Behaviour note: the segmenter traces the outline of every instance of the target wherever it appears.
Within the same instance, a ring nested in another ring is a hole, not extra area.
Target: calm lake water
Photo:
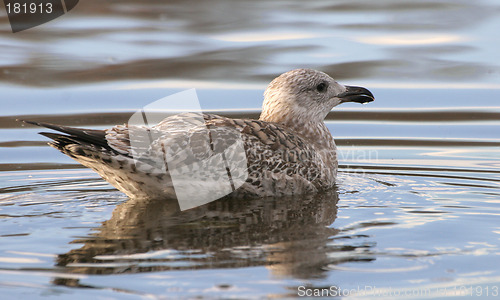
[[[463,0],[419,1],[203,1],[106,1],[84,0],[65,16],[33,29],[12,35],[4,9],[0,9],[0,287],[1,299],[77,299],[288,298],[306,295],[340,296],[350,298],[389,298],[428,299],[493,297],[500,294],[500,36],[500,2]],[[19,124],[17,118],[102,129],[126,121],[132,113],[153,101],[186,89],[196,88],[202,109],[226,115],[257,118],[266,84],[278,74],[299,67],[319,68],[343,83],[368,87],[376,95],[376,101],[367,105],[346,104],[333,110],[326,121],[340,148],[339,188],[326,194],[290,198],[220,201],[179,213],[169,202],[133,202],[95,174],[47,145],[47,139],[37,134],[41,129]]]

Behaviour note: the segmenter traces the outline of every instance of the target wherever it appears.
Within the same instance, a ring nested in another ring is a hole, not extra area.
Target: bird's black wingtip
[[[34,125],[36,126],[43,127],[57,131],[66,133],[71,134],[75,133],[76,131],[80,132],[81,130],[78,129],[55,124],[43,122],[38,122],[29,120],[21,119],[16,119],[16,121],[22,122],[26,124]]]
[[[59,138],[63,137],[67,138],[68,136],[56,133],[43,132],[39,132],[39,134],[49,138],[53,140],[55,140]]]
[[[22,119],[16,119],[17,122],[21,122],[27,124],[29,124],[42,127],[44,126],[42,125],[38,122]]]
[[[110,150],[112,149],[108,144],[106,138],[106,130],[97,130],[76,128],[53,124],[52,123],[38,122],[21,119],[16,119],[19,121],[24,123],[47,128],[60,132],[65,134],[55,133],[40,132],[40,134],[53,140],[54,141],[48,144],[53,145],[58,147],[60,145],[62,146],[73,143],[74,144],[85,144],[97,146]]]

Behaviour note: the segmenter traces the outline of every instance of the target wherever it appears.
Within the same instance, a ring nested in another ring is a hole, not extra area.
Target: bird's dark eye
[[[328,84],[324,82],[321,83],[316,86],[317,91],[320,92],[325,92],[327,90]]]

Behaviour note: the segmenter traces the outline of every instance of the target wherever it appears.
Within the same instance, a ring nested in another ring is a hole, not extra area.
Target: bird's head
[[[346,86],[337,82],[326,73],[311,69],[295,69],[279,76],[272,81],[267,88],[264,94],[264,100],[262,112],[259,120],[288,124],[295,122],[306,121],[321,122],[332,108],[344,102],[351,102],[366,103],[374,100],[373,94],[365,88],[353,86]]]

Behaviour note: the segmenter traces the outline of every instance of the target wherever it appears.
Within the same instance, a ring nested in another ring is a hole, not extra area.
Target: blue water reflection
[[[500,70],[498,64],[500,5],[497,0],[383,1],[246,2],[130,1],[109,2],[86,0],[65,16],[34,29],[12,35],[5,14],[0,16],[0,236],[0,289],[4,298],[59,296],[77,298],[233,298],[297,297],[300,287],[355,291],[348,295],[371,298],[387,291],[432,291],[429,297],[453,296],[462,287],[472,287],[468,296],[491,295],[500,284],[498,222],[500,200]],[[49,122],[100,129],[125,122],[134,111],[160,98],[195,87],[203,109],[235,117],[258,117],[265,85],[277,74],[298,67],[313,67],[328,72],[342,83],[367,86],[377,99],[368,105],[344,104],[327,116],[327,124],[339,145],[339,183],[336,191],[327,195],[251,201],[223,201],[181,213],[168,203],[132,202],[93,173],[49,147],[37,128],[21,126],[15,119],[28,117]]]

